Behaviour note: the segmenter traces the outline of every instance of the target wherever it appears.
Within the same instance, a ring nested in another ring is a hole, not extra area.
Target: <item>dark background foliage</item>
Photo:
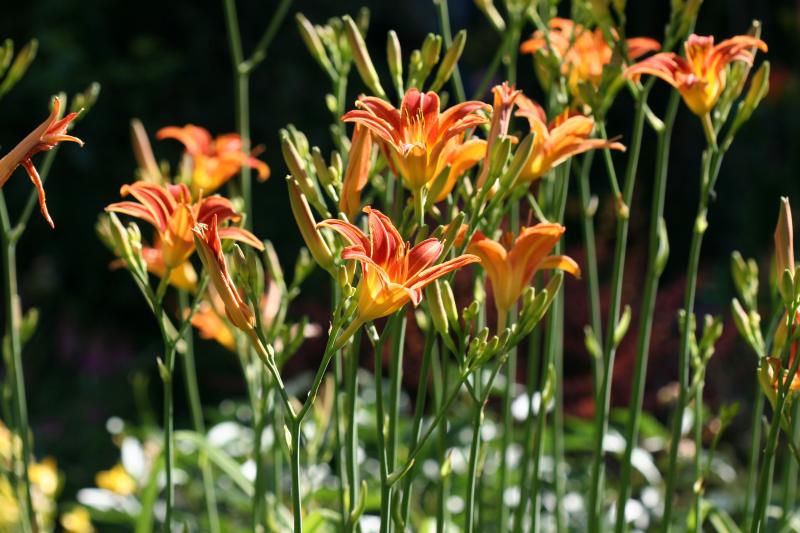
[[[102,84],[101,98],[75,131],[87,144],[82,150],[68,145],[58,156],[47,185],[49,205],[57,226],[54,232],[35,214],[18,251],[23,306],[41,310],[40,327],[23,355],[37,456],[53,455],[67,476],[67,498],[75,488],[91,484],[95,471],[112,465],[117,454],[103,425],[111,415],[139,422],[150,405],[159,406],[159,386],[154,360],[160,348],[156,326],[127,274],[107,268],[111,257],[95,236],[94,223],[105,205],[118,199],[119,186],[134,178],[128,128],[130,118],[140,117],[151,134],[165,125],[195,123],[220,133],[234,130],[233,84],[221,2],[189,1],[36,0],[5,5],[0,20],[0,38],[11,37],[19,47],[32,37],[40,40],[39,56],[23,81],[0,104],[0,145],[7,150],[44,117],[49,96],[61,90],[73,95],[95,80]],[[797,58],[800,5],[786,1],[706,0],[696,30],[723,38],[746,31],[752,18],[762,19],[773,69],[771,94],[741,133],[723,167],[702,260],[697,313],[727,313],[732,292],[728,266],[732,249],[758,258],[766,274],[779,195],[788,195],[797,203],[800,144]],[[292,122],[325,150],[330,147],[323,97],[329,82],[308,54],[290,17],[252,78],[252,137],[267,148],[262,156],[272,168],[272,180],[255,186],[255,233],[274,242],[286,269],[291,269],[301,241],[288,212],[277,131]],[[675,378],[676,314],[683,295],[683,274],[697,193],[699,158],[704,138],[698,121],[682,106],[675,129],[666,212],[672,250],[658,303],[649,387],[652,392]],[[434,6],[430,0],[372,3],[368,43],[382,70],[386,31],[396,29],[406,54],[437,27]],[[752,397],[755,359],[737,338],[730,319],[709,376],[708,396],[713,405]],[[583,284],[568,283],[567,409],[584,417],[592,412],[587,356],[581,340],[586,308]],[[461,66],[469,93],[475,88],[499,40],[470,0],[452,0],[453,29],[468,28],[469,38]],[[205,404],[216,405],[221,398],[244,395],[235,359],[211,343],[203,343],[198,367]],[[624,301],[636,308],[646,255],[647,208],[634,209]],[[629,1],[629,35],[659,36],[668,16],[669,1]],[[604,171],[596,167],[592,184],[602,197],[598,217],[601,276],[607,277],[613,239],[613,220]],[[277,2],[239,1],[241,27],[246,51],[255,44]],[[296,1],[290,13],[302,11],[314,22],[358,10],[363,1]],[[325,321],[324,276],[310,279],[311,287],[293,311]],[[626,404],[635,335],[631,333],[620,351],[613,401]],[[636,205],[648,205],[655,137],[646,134],[636,193]],[[611,117],[609,132],[629,137],[631,109],[629,98],[622,94]],[[16,212],[31,187],[20,171],[5,187],[12,212]],[[569,253],[581,258],[578,205],[570,205],[568,216]],[[537,90],[529,56],[519,61],[520,86],[534,96]],[[156,142],[156,157],[177,161],[180,148],[176,142]],[[313,348],[299,354],[289,372],[317,363],[318,354]],[[661,83],[651,100],[658,113],[663,109],[667,88]],[[352,73],[350,97],[364,88]],[[133,382],[145,383],[137,405]],[[654,394],[648,395],[648,406],[660,413]],[[178,393],[178,417],[186,415]],[[748,425],[746,408],[738,423]],[[416,384],[410,371],[409,387]]]

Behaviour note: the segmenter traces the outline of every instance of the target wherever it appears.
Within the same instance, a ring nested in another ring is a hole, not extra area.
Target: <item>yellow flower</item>
[[[660,53],[646,59],[626,69],[626,76],[636,80],[643,74],[653,75],[668,83],[678,90],[689,109],[698,116],[707,115],[714,107],[726,86],[726,66],[734,61],[743,61],[751,65],[754,58],[751,49],[756,48],[766,52],[768,47],[764,41],[748,35],[739,35],[723,41],[715,46],[713,36],[703,36],[692,34],[684,43],[686,58],[671,52]]]
[[[7,477],[0,477],[0,531],[15,531],[18,524],[20,510],[15,497],[13,488]]]
[[[83,142],[76,137],[66,134],[68,126],[77,116],[78,112],[70,113],[61,119],[57,118],[60,111],[60,102],[59,98],[54,98],[52,109],[48,118],[0,160],[0,188],[2,188],[11,175],[18,166],[23,166],[37,190],[41,213],[50,226],[55,227],[47,209],[45,192],[39,175],[31,159],[37,153],[50,150],[62,142],[75,142],[83,147]]]
[[[436,178],[444,168],[445,163],[442,157],[444,149],[450,139],[487,121],[478,111],[489,111],[492,107],[480,101],[469,101],[457,104],[440,114],[440,97],[433,91],[425,93],[413,88],[405,93],[399,110],[384,100],[375,97],[361,96],[356,103],[358,109],[350,111],[342,117],[343,121],[361,124],[371,131],[373,135],[384,143],[389,161],[402,178],[405,186],[413,191],[417,191]]]
[[[76,507],[68,512],[63,514],[60,519],[61,526],[64,528],[65,533],[93,533],[96,531],[91,522],[90,512],[85,507]]]
[[[55,459],[48,457],[37,463],[32,463],[28,469],[30,482],[40,490],[40,492],[49,498],[54,498],[59,488],[59,479],[57,467]]]
[[[125,496],[133,494],[136,489],[136,482],[125,469],[122,465],[118,463],[109,470],[102,471],[97,473],[95,479],[96,485],[100,488],[105,489],[120,495]]]

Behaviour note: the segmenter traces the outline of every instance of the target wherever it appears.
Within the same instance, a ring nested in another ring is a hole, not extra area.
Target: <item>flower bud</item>
[[[434,326],[438,333],[444,337],[449,334],[449,321],[444,307],[441,289],[439,283],[435,282],[430,284],[426,290],[426,300],[428,303],[431,318]]]
[[[448,321],[454,324],[458,324],[458,317],[457,308],[451,284],[437,279],[436,283],[441,285],[440,290],[443,305]]]
[[[330,273],[333,265],[333,257],[325,241],[316,226],[316,222],[303,192],[295,179],[287,177],[289,192],[290,206],[301,234],[310,252],[319,265]]]
[[[668,260],[670,251],[669,240],[665,221],[663,217],[660,217],[658,227],[658,245],[655,262],[655,273],[656,277],[660,277],[665,267]]]
[[[442,87],[451,77],[463,52],[465,46],[467,34],[466,30],[461,30],[455,36],[452,42],[440,64],[433,82],[430,87],[430,91],[439,91]]]
[[[281,287],[285,287],[285,277],[276,251],[271,241],[265,241],[264,260],[269,275],[272,280]]]
[[[142,123],[139,119],[132,119],[130,125],[131,140],[133,147],[134,156],[137,162],[139,174],[139,179],[161,185],[163,182],[163,177],[157,163],[146,131]]]
[[[295,181],[305,195],[307,199],[322,216],[330,218],[330,214],[325,205],[320,195],[318,190],[306,171],[305,167],[305,163],[301,157],[296,146],[285,129],[280,132],[281,142],[281,148],[284,159]]]
[[[386,94],[380,83],[377,73],[371,59],[362,35],[352,18],[346,15],[342,18],[348,43],[351,49],[358,72],[364,82],[376,96],[386,99]]]
[[[752,114],[769,91],[769,83],[770,65],[768,61],[764,61],[754,75],[752,76],[749,89],[744,99],[740,104],[737,113],[731,126],[731,137],[735,134],[742,125],[749,120]]]
[[[774,233],[775,261],[778,277],[779,280],[783,275],[784,271],[788,270],[794,274],[795,267],[793,245],[793,228],[791,208],[787,197],[781,197],[781,201],[778,219]]]
[[[326,188],[326,190],[333,187],[333,181],[328,167],[318,147],[314,146],[311,150],[312,163],[318,179],[321,185]]]
[[[38,48],[38,41],[33,39],[23,47],[23,48],[17,55],[7,72],[5,77],[0,85],[0,98],[11,90],[16,83],[20,81],[35,58]]]
[[[475,0],[475,4],[479,10],[481,10],[487,18],[492,26],[500,33],[505,32],[506,26],[505,22],[495,6],[492,0]]]
[[[350,152],[342,186],[342,190],[339,205],[339,210],[347,215],[350,220],[354,220],[361,210],[361,193],[368,182],[372,157],[372,133],[365,127],[357,123],[353,133]]]
[[[389,30],[387,37],[387,62],[389,69],[390,75],[398,93],[403,94],[403,71],[401,46],[395,30]]]
[[[299,32],[311,55],[320,65],[332,79],[339,77],[330,61],[317,31],[311,23],[303,14],[298,12],[295,17]]]

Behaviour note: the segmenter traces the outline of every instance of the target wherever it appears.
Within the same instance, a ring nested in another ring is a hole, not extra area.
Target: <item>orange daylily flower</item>
[[[372,135],[366,127],[360,124],[356,124],[351,141],[351,146],[347,166],[342,183],[342,188],[339,206],[340,211],[346,214],[349,219],[354,219],[361,209],[361,193],[368,182],[372,152]]]
[[[479,260],[476,256],[466,254],[434,266],[444,247],[438,239],[428,238],[412,248],[402,237],[390,219],[379,211],[365,206],[364,211],[368,215],[369,237],[352,224],[336,219],[325,220],[318,225],[336,230],[349,244],[342,252],[342,259],[359,261],[361,265],[361,278],[358,285],[358,310],[353,331],[363,323],[392,314],[410,301],[415,307],[422,299],[422,289],[436,279],[452,271]]]
[[[453,106],[441,113],[439,95],[433,91],[425,93],[413,88],[406,91],[399,110],[378,97],[361,96],[356,103],[357,109],[349,111],[342,117],[343,121],[361,124],[370,130],[375,137],[383,142],[387,158],[402,178],[405,186],[413,191],[418,191],[441,173],[446,163],[442,155],[449,140],[465,131],[488,121],[478,111],[489,111],[492,107],[482,102],[468,101]]]
[[[487,141],[478,138],[474,138],[464,141],[459,138],[452,138],[442,151],[443,169],[446,165],[450,166],[446,180],[442,188],[438,191],[433,201],[437,203],[445,200],[454,188],[460,177],[464,175],[467,171],[485,158],[487,151]],[[429,182],[428,186],[432,185],[433,182]]]
[[[130,185],[125,185],[120,189],[123,196],[132,195],[139,202],[127,201],[115,203],[108,206],[107,211],[123,213],[146,221],[153,225],[157,231],[164,264],[170,269],[179,266],[188,259],[196,248],[192,236],[192,228],[198,224],[209,224],[212,218],[222,221],[230,220],[234,222],[241,220],[241,215],[235,211],[230,201],[220,196],[210,196],[193,202],[188,187],[184,184],[161,186],[151,183],[140,181]],[[262,250],[263,246],[256,236],[244,229],[237,227],[227,227],[219,230],[220,238],[240,241]]]
[[[45,193],[41,179],[31,159],[37,153],[53,149],[59,142],[74,142],[83,147],[83,141],[76,137],[66,134],[68,126],[77,116],[80,112],[73,112],[58,120],[60,109],[60,100],[56,97],[53,101],[51,113],[45,121],[29,134],[0,160],[0,187],[1,189],[18,166],[23,166],[38,192],[38,197],[41,213],[50,226],[54,229],[54,223],[47,209]]]
[[[742,61],[752,65],[754,57],[752,49],[757,48],[766,52],[768,47],[764,41],[748,35],[739,35],[723,41],[714,46],[714,36],[703,36],[692,34],[684,44],[686,58],[681,57],[671,52],[659,53],[627,68],[625,75],[635,80],[644,74],[653,75],[668,83],[678,90],[689,109],[698,116],[704,116],[712,110],[725,88],[726,82],[726,66],[734,61]]]
[[[594,121],[591,117],[567,112],[561,114],[551,123],[547,125],[545,111],[536,103],[521,94],[517,99],[518,110],[516,115],[524,117],[528,120],[530,128],[534,134],[532,153],[519,178],[527,182],[533,182],[571,157],[594,149],[605,148],[625,151],[625,146],[618,142],[602,139],[592,139],[591,135],[594,128]]]
[[[595,89],[599,88],[604,68],[612,61],[613,51],[599,27],[591,30],[568,19],[555,17],[549,21],[549,31],[546,36],[542,30],[535,31],[530,39],[520,44],[521,53],[534,54],[538,52],[546,55],[552,51],[561,65],[561,73],[566,79],[572,96],[579,99],[579,86],[583,83],[590,83]],[[654,39],[640,37],[626,39],[628,59],[636,59],[649,52],[658,51],[661,45]],[[619,37],[614,33],[614,39]]]
[[[192,193],[196,195],[213,193],[239,172],[242,166],[249,166],[257,171],[259,180],[264,181],[270,176],[270,170],[267,164],[252,155],[243,152],[241,139],[238,134],[224,134],[212,139],[211,135],[207,129],[190,124],[183,127],[170,126],[160,129],[156,135],[159,140],[170,138],[180,141],[185,147],[186,153],[192,157],[193,163],[193,170],[191,184]]]
[[[222,250],[220,230],[218,226],[218,218],[215,213],[211,218],[210,224],[199,223],[192,228],[199,256],[209,275],[211,283],[219,296],[224,306],[226,315],[232,324],[246,333],[253,334],[256,322],[254,312],[244,300],[232,279]]]
[[[212,303],[206,301],[201,302],[191,320],[192,326],[197,329],[201,338],[215,341],[228,350],[234,352],[236,351],[236,341],[233,333],[229,326],[222,318]]]
[[[537,271],[545,269],[560,269],[580,278],[580,268],[574,260],[567,256],[552,256],[548,255],[563,235],[565,228],[559,224],[551,223],[540,223],[534,226],[521,228],[518,236],[512,242],[513,236],[507,232],[499,242],[489,238],[479,231],[475,233],[465,251],[480,258],[482,266],[490,279],[500,327],[504,324],[506,314],[510,311]],[[460,232],[459,239],[464,239],[465,226]]]

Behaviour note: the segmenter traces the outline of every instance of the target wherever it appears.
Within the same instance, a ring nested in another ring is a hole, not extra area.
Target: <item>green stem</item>
[[[781,521],[779,525],[782,529],[790,523],[791,514],[795,509],[795,505],[797,486],[798,463],[790,453],[787,445],[783,459],[784,467],[782,507],[782,512]],[[788,439],[787,444],[791,442],[795,442],[795,438],[798,432],[798,426],[800,423],[800,412],[799,405],[796,401],[792,407],[792,413],[790,417],[791,423],[791,434],[787,435]]]
[[[195,432],[202,436],[206,436],[206,431],[199,392],[194,353],[193,334],[191,330],[187,330],[183,338],[186,345],[183,355],[184,378],[188,403]],[[200,450],[198,454],[198,464],[201,472],[209,531],[216,533],[220,533],[220,526],[217,508],[213,474],[206,451]],[[179,297],[181,316],[191,311],[188,295],[185,291],[179,291]]]
[[[514,514],[513,529],[515,533],[521,532],[530,492],[530,466],[531,460],[534,456],[534,440],[538,417],[534,419],[532,401],[538,381],[538,370],[540,362],[540,328],[535,328],[529,339],[527,359],[526,393],[527,403],[527,412],[524,438],[523,442],[521,463],[519,468],[520,476],[519,484],[520,490],[520,499]]]
[[[448,386],[448,381],[447,360],[449,352],[447,347],[441,344],[441,362],[437,366],[438,359],[434,359],[434,375],[438,369],[439,381],[438,393],[435,389],[436,397],[437,412],[444,412],[446,408],[445,403],[445,396]],[[448,492],[448,482],[449,476],[440,476],[437,493],[436,510],[436,533],[444,533],[446,524],[446,503]],[[443,466],[446,460],[447,446],[447,424],[443,424],[438,434],[437,447],[437,451],[439,459],[439,465]]]
[[[758,474],[758,464],[759,452],[761,447],[762,425],[762,418],[764,410],[764,397],[758,377],[755,378],[755,404],[753,407],[753,416],[751,424],[752,432],[744,505],[744,523],[745,529],[749,529],[753,521],[752,496],[755,494]]]
[[[648,260],[637,339],[636,359],[634,365],[629,412],[625,435],[626,445],[621,465],[619,488],[620,492],[617,504],[615,531],[619,533],[626,531],[625,508],[631,491],[630,482],[632,470],[631,460],[638,438],[646,380],[650,341],[660,276],[663,265],[657,264],[660,243],[659,228],[663,215],[666,192],[671,136],[677,109],[680,99],[678,93],[673,93],[670,97],[665,117],[665,127],[658,134],[655,175],[650,213],[649,244]]]
[[[585,262],[588,295],[590,306],[590,325],[599,345],[602,346],[602,322],[600,304],[600,293],[594,225],[594,211],[591,205],[592,200],[589,177],[595,151],[590,151],[584,155],[580,169],[578,181],[582,212],[582,233],[586,257]],[[592,360],[593,386],[595,397],[599,394],[602,372],[602,359],[593,356]]]
[[[438,7],[437,12],[438,21],[446,49],[449,49],[452,44],[452,35],[449,15],[448,0],[434,0]],[[466,98],[465,92],[458,65],[456,65],[451,78],[456,96],[458,102],[464,102]]]
[[[357,458],[358,442],[357,410],[358,379],[360,338],[357,334],[353,340],[351,352],[346,360],[346,366],[345,381],[347,402],[345,408],[347,419],[347,437],[345,443],[349,490],[350,509],[351,513],[358,499],[359,482]],[[353,531],[359,528],[358,521],[352,522],[348,519],[347,531]]]
[[[479,452],[481,427],[484,416],[484,404],[481,400],[476,403],[473,415],[472,436],[467,473],[467,482],[466,505],[464,515],[465,524],[463,529],[467,533],[472,533],[474,526],[475,499],[477,476],[477,467]],[[481,378],[480,371],[476,374],[475,388],[476,394],[480,395],[480,384]]]
[[[172,519],[174,503],[174,483],[173,479],[174,461],[173,438],[174,428],[173,405],[173,388],[175,349],[166,337],[164,337],[165,359],[164,364],[161,369],[164,393],[163,404],[164,446],[166,487],[164,532],[172,532]]]
[[[400,398],[402,390],[403,362],[407,316],[403,311],[399,324],[393,337],[392,354],[390,362],[390,376],[389,409],[388,418],[389,416],[387,455],[387,465],[390,472],[393,471],[396,465],[396,459],[399,436],[398,428],[399,418],[399,410]]]
[[[750,529],[751,533],[758,533],[766,530],[766,508],[770,499],[770,492],[774,468],[775,453],[778,445],[778,438],[783,417],[783,409],[789,393],[789,388],[793,378],[800,366],[800,357],[795,357],[790,366],[787,376],[780,384],[772,416],[769,433],[767,437],[759,480],[754,517]],[[792,338],[796,328],[792,320],[789,338]],[[796,309],[790,309],[789,317],[795,317]],[[792,342],[785,342],[784,353]],[[782,360],[787,359],[782,356]]]
[[[703,489],[703,483],[701,471],[702,445],[703,409],[703,403],[702,399],[704,380],[702,380],[696,384],[694,399],[694,410],[693,433],[695,449],[694,453],[693,470],[693,478],[695,482],[693,504],[693,510],[695,519],[694,524],[694,529],[695,533],[701,533],[703,524],[701,509]],[[704,372],[701,368],[699,371]]]
[[[643,131],[647,93],[643,91],[639,96],[636,107],[630,149],[621,197],[616,199],[624,205],[617,205],[617,223],[616,240],[611,281],[611,295],[603,357],[603,377],[598,398],[594,427],[593,455],[588,503],[589,523],[589,533],[595,533],[602,527],[602,511],[604,468],[604,459],[603,440],[607,430],[614,362],[616,347],[614,338],[620,314],[623,276],[630,214],[628,208],[632,199]],[[610,158],[609,150],[604,150],[610,176],[614,176],[613,163]],[[606,139],[604,125],[600,122],[598,128]]]
[[[16,263],[16,245],[11,240],[11,226],[4,194],[0,189],[0,234],[2,238],[4,271],[4,309],[6,317],[6,334],[9,341],[11,364],[10,372],[13,376],[11,392],[16,422],[16,432],[20,438],[22,457],[21,465],[15,465],[14,469],[18,490],[21,484],[23,493],[20,520],[23,533],[30,533],[36,520],[32,503],[29,477],[28,473],[31,453],[30,434],[22,358],[22,348],[20,334],[21,311],[18,290]]]
[[[662,526],[662,530],[666,532],[670,527],[670,521],[674,506],[668,501],[675,495],[675,486],[677,475],[677,465],[678,447],[681,435],[681,424],[689,386],[690,346],[690,327],[684,327],[682,331],[678,362],[678,378],[679,392],[672,421],[670,451],[665,490],[666,495]],[[704,152],[701,174],[701,192],[691,240],[684,303],[684,310],[687,321],[691,319],[694,309],[698,268],[703,238],[707,225],[707,210],[710,193],[713,188],[714,178],[711,173],[711,168],[715,154],[709,149]]]
[[[302,533],[302,500],[300,490],[300,434],[302,421],[296,419],[289,424],[291,437],[291,461],[292,494],[293,510],[294,533]]]
[[[390,510],[390,487],[387,481],[389,475],[384,426],[385,418],[383,391],[383,342],[378,342],[374,348],[374,384],[376,392],[376,421],[378,448],[380,468],[381,497],[380,504],[380,533],[388,533],[391,519]],[[391,333],[395,330],[396,314],[387,321],[386,326]]]
[[[410,447],[414,447],[419,439],[423,416],[424,416],[427,391],[430,375],[431,363],[436,336],[431,330],[426,337],[421,366],[415,403],[415,412],[412,427]],[[408,524],[410,516],[410,505],[413,479],[415,466],[412,466],[412,470],[406,475],[403,485],[402,502],[402,511],[403,523]]]
[[[347,476],[346,457],[346,449],[343,444],[342,419],[344,415],[342,404],[342,393],[345,389],[344,379],[342,369],[342,355],[341,350],[337,350],[334,357],[334,374],[336,387],[334,391],[333,417],[334,427],[333,438],[334,436],[334,450],[336,450],[335,472],[339,483],[338,492],[341,531],[345,531],[347,527],[347,511],[346,498],[347,486],[350,482]]]

